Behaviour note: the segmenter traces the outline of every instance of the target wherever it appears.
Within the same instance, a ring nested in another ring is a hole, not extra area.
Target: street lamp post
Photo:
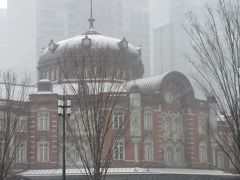
[[[64,90],[62,98],[63,99],[59,99],[58,102],[58,115],[61,116],[62,116],[63,124],[62,130],[63,135],[62,144],[63,142],[62,147],[62,180],[66,180],[66,172],[65,149],[65,129],[66,117],[67,114],[68,118],[71,114],[71,100],[66,98],[66,93],[65,88],[64,86]]]

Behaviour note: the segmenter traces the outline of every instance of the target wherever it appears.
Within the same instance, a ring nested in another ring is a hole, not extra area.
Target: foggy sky
[[[6,8],[7,6],[7,0],[0,0],[0,8]]]

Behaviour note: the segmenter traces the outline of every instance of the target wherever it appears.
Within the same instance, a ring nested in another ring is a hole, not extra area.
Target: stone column
[[[129,99],[130,97],[130,107],[131,111],[130,118],[130,134],[131,140],[134,145],[134,159],[135,163],[138,163],[139,159],[139,153],[138,155],[139,149],[139,143],[141,140],[141,96],[139,88],[137,85],[133,85],[130,90]]]

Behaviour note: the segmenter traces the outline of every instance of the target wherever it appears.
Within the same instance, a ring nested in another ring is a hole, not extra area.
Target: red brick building
[[[39,73],[39,81],[38,86],[29,97],[29,113],[26,119],[27,129],[28,135],[22,146],[17,153],[22,157],[18,159],[15,166],[17,170],[36,169],[55,169],[61,167],[61,137],[60,118],[57,111],[58,106],[57,102],[62,93],[60,86],[64,76],[61,68],[62,62],[66,60],[63,53],[66,47],[71,48],[80,47],[80,52],[86,48],[84,42],[90,47],[90,51],[95,51],[91,47],[94,44],[99,44],[103,49],[118,54],[123,48],[125,55],[125,62],[130,64],[135,62],[135,66],[129,66],[126,72],[127,76],[122,76],[122,80],[132,86],[126,91],[128,95],[128,101],[133,102],[134,107],[130,113],[137,113],[137,131],[132,131],[130,126],[129,135],[130,143],[125,147],[124,139],[118,146],[114,162],[113,167],[144,167],[148,168],[153,167],[160,168],[164,167],[185,168],[214,169],[233,169],[232,165],[224,154],[218,150],[217,144],[211,143],[206,128],[211,124],[217,124],[217,119],[213,109],[213,103],[209,100],[199,100],[195,98],[192,86],[188,78],[183,74],[179,72],[171,72],[161,75],[146,78],[142,78],[143,74],[143,66],[141,60],[141,50],[127,42],[125,38],[121,40],[100,35],[95,30],[91,30],[84,34],[73,38],[58,42],[51,41],[48,48],[44,51],[39,61],[38,67]],[[75,78],[75,74],[71,74],[71,79]],[[67,165],[72,167],[70,160]],[[129,121],[132,117],[130,114]],[[91,68],[87,66],[84,68]]]

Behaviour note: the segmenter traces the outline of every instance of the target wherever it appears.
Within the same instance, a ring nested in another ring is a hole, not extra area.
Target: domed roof
[[[127,86],[127,90],[130,92],[132,89],[132,87],[136,88],[136,84],[139,88],[141,93],[146,94],[163,94],[166,89],[167,88],[178,91],[180,93],[182,102],[185,104],[190,104],[195,97],[194,95],[194,91],[190,81],[185,75],[180,72],[176,71],[171,71],[173,72],[168,72],[163,74],[145,78],[137,79],[128,82]]]
[[[80,63],[85,69],[82,70],[82,72],[86,71],[87,73],[90,69],[94,70],[91,72],[98,72],[96,67],[91,63],[99,64],[98,60],[106,61],[114,73],[115,71],[118,76],[122,75],[121,80],[125,79],[126,80],[139,78],[143,76],[144,70],[141,58],[141,48],[134,46],[128,42],[125,38],[121,39],[114,38],[101,35],[97,32],[92,23],[96,20],[92,16],[92,0],[91,2],[91,12],[89,21],[90,27],[88,31],[81,35],[61,41],[55,43],[52,39],[47,48],[43,51],[38,63],[38,68],[40,76],[40,79],[50,74],[52,79],[51,73],[56,76],[56,66],[62,65],[67,68],[65,74],[69,75],[74,79],[77,73],[73,74],[72,69],[68,69],[72,64],[74,67],[76,62]],[[121,67],[119,66],[125,66],[126,68]],[[59,77],[62,77],[63,72]],[[87,60],[85,65],[85,59]],[[114,70],[115,66],[117,68]],[[128,75],[129,77],[125,76]]]
[[[79,35],[72,38],[71,38],[54,43],[53,41],[49,42],[54,44],[53,49],[50,49],[50,45],[49,43],[49,47],[44,50],[39,60],[39,64],[43,63],[47,61],[55,60],[57,58],[62,57],[64,52],[69,49],[75,48],[79,48],[79,50],[85,48],[85,44],[84,46],[83,41],[85,38],[89,38],[91,40],[91,44],[90,49],[94,49],[94,48],[110,50],[114,52],[121,51],[122,49],[126,50],[124,51],[131,59],[135,59],[139,58],[141,49],[127,42],[125,38],[121,39],[114,38],[105,36],[98,34],[82,34],[84,35]],[[121,47],[121,42],[127,43],[127,47]]]

